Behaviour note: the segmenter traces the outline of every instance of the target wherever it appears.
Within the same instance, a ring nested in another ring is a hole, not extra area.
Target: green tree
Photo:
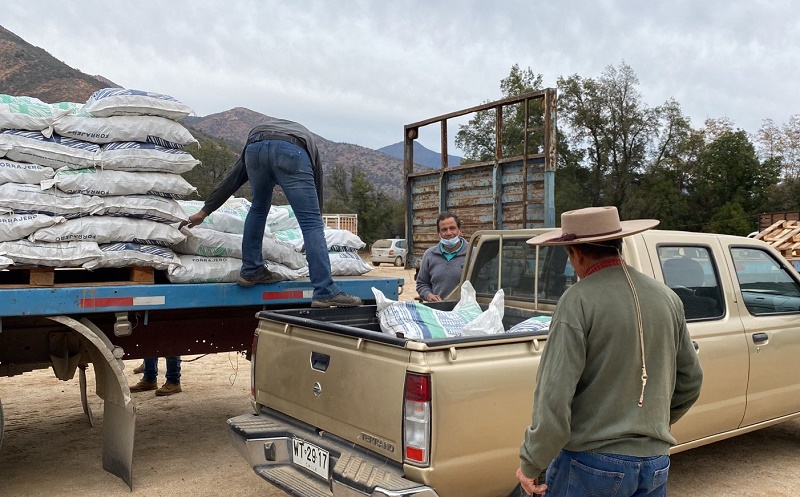
[[[753,216],[747,214],[742,206],[736,201],[731,201],[715,209],[709,223],[709,229],[711,232],[745,236],[754,230],[757,226],[757,222],[754,221]]]
[[[770,190],[777,183],[780,164],[775,160],[759,161],[756,155],[754,147],[743,130],[732,132],[725,132],[708,145],[699,158],[698,175],[696,181],[696,199],[699,210],[717,215],[721,212],[726,213],[738,212],[730,207],[722,209],[726,205],[733,204],[738,205],[746,215],[753,219],[767,202]]]
[[[325,185],[324,190],[325,194],[324,209],[325,213],[352,213],[347,167],[341,164],[336,164],[326,173],[324,181]]]
[[[467,125],[460,125],[454,143],[465,153],[461,164],[493,160],[496,152],[495,110],[477,111]],[[524,140],[525,118],[526,114],[524,104],[519,104],[505,107],[501,126],[502,142],[502,157],[522,156]],[[503,99],[542,89],[542,75],[533,73],[530,68],[522,70],[518,65],[514,63],[508,76],[499,83]],[[534,107],[533,101],[528,110],[529,121],[528,128],[535,128],[543,123],[542,109]],[[529,137],[529,147],[543,145],[543,137],[540,132]]]
[[[237,161],[239,154],[235,152],[221,140],[200,139],[198,145],[192,145],[186,148],[187,152],[191,153],[194,158],[200,161],[200,164],[188,172],[182,175],[189,183],[196,187],[199,198],[206,199],[213,190]],[[236,194],[242,197],[252,198],[249,189],[249,184]]]

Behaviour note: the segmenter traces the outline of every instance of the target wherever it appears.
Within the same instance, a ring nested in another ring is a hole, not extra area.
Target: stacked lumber
[[[754,238],[762,240],[774,247],[777,250],[787,259],[800,259],[800,221],[794,220],[779,220],[757,234]]]

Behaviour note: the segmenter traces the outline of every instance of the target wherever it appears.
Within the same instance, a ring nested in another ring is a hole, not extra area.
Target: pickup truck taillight
[[[431,376],[412,373],[407,373],[405,386],[404,419],[404,452],[406,461],[418,464],[425,464],[429,463],[431,414],[430,406],[431,402]]]
[[[256,392],[255,389],[255,380],[256,362],[257,352],[258,334],[257,330],[254,335],[252,344],[251,353],[251,375],[250,373],[251,381],[251,397],[254,401]]]

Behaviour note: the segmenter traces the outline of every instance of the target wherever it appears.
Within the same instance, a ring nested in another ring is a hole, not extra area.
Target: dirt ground
[[[182,369],[183,394],[160,398],[149,392],[133,394],[138,409],[133,465],[133,494],[151,496],[258,496],[275,497],[288,495],[259,478],[234,451],[228,440],[225,419],[249,411],[249,362],[236,352],[200,356],[186,356]],[[82,411],[77,379],[65,382],[57,380],[50,370],[41,370],[10,378],[0,378],[0,393],[5,413],[5,436],[0,454],[0,496],[37,496],[70,495],[114,497],[132,494],[123,482],[102,469],[102,401],[94,395],[93,376],[89,377],[90,403],[95,419],[95,427],[90,427]],[[792,421],[711,445],[673,455],[669,481],[669,494],[700,497],[743,496],[789,497],[800,494],[800,421]],[[400,299],[411,300],[416,296],[412,272],[384,265],[370,272],[370,276],[405,277],[407,287]],[[132,371],[139,361],[126,361],[126,372],[131,385],[139,379]]]

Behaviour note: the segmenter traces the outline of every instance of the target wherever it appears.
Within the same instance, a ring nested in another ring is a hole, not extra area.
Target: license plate
[[[293,448],[292,459],[294,464],[305,468],[317,474],[326,480],[329,480],[329,452],[317,446],[300,439],[293,438]]]

